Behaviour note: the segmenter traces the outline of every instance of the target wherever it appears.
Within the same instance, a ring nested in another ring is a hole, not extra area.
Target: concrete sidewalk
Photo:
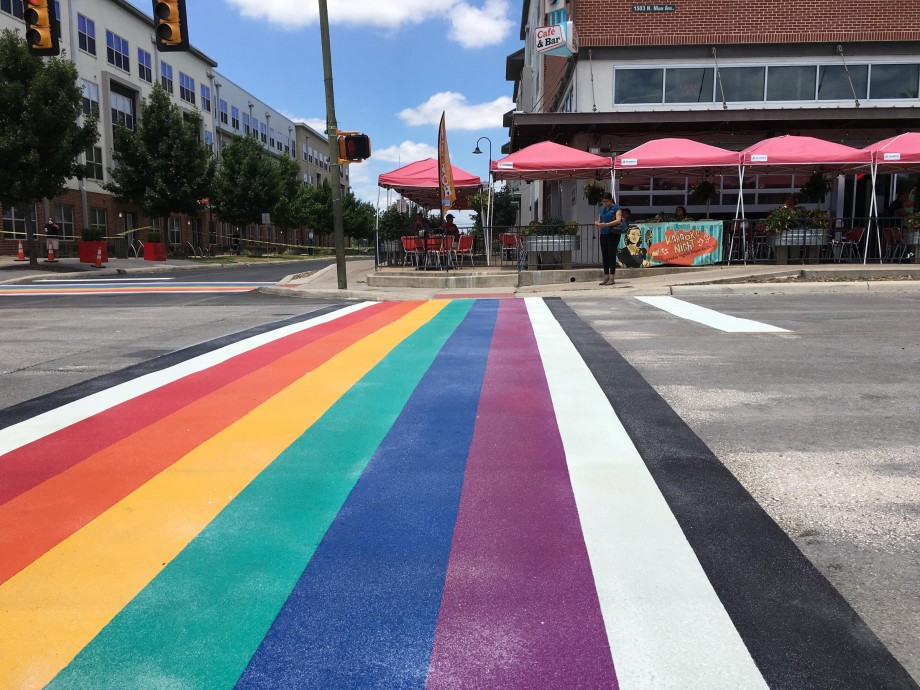
[[[347,289],[339,291],[336,266],[332,265],[310,276],[286,278],[275,287],[259,288],[263,292],[309,298],[331,298],[373,300],[425,300],[434,298],[519,297],[535,296],[581,297],[653,295],[724,294],[787,294],[820,292],[917,291],[920,287],[920,266],[879,264],[797,266],[743,265],[701,267],[690,272],[674,273],[645,269],[638,275],[618,277],[614,286],[599,286],[595,281],[508,287],[464,288],[438,286],[416,287],[377,287],[368,285],[367,276],[374,273],[374,260],[347,261],[346,268]]]

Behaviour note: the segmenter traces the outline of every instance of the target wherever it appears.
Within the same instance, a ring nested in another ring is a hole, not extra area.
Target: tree
[[[224,146],[214,182],[211,199],[222,221],[237,225],[243,225],[260,222],[262,213],[272,212],[279,198],[277,183],[278,178],[270,156],[253,136],[232,139]]]
[[[379,229],[382,234],[393,230],[405,230],[409,225],[411,221],[411,215],[407,208],[403,213],[399,211],[396,204],[392,204],[379,214]]]
[[[515,225],[517,221],[517,207],[513,193],[507,184],[493,191],[493,214],[492,223],[493,227],[506,227]],[[476,213],[474,217],[474,223],[477,231],[481,230],[483,218],[488,209],[488,189],[470,196],[470,202]]]
[[[333,227],[332,204],[332,192],[328,181],[324,180],[322,185],[312,186],[305,188],[305,219],[309,227],[324,233],[331,233]],[[356,239],[369,239],[374,234],[375,209],[370,203],[359,201],[351,191],[343,199],[343,222],[345,234]]]
[[[301,173],[299,165],[295,159],[286,155],[279,159],[274,169],[275,179],[275,187],[278,197],[271,210],[273,224],[284,229],[296,228],[306,225],[305,202],[305,187],[300,178]]]
[[[149,216],[158,218],[165,237],[166,219],[171,213],[193,214],[199,212],[200,200],[209,196],[214,174],[214,159],[199,140],[201,118],[196,114],[182,114],[159,84],[155,84],[149,98],[141,102],[139,123],[136,130],[131,130],[122,125],[116,125],[114,138],[116,167],[108,169],[113,181],[103,186],[118,197],[133,203]]]
[[[82,116],[82,92],[77,85],[78,73],[72,62],[62,58],[42,59],[29,54],[26,41],[13,31],[6,29],[0,32],[0,204],[7,208],[35,203],[44,198],[53,198],[63,190],[67,179],[84,177],[85,165],[79,162],[79,156],[98,141],[97,121],[94,115]],[[27,222],[27,240],[31,265],[37,265],[34,243],[34,226]]]

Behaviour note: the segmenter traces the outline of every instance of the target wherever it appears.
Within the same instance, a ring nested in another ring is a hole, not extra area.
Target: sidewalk
[[[615,286],[599,286],[595,280],[514,287],[460,288],[439,286],[417,287],[375,287],[367,285],[367,276],[375,271],[373,258],[346,261],[347,290],[338,290],[337,267],[333,264],[310,275],[294,274],[282,279],[276,286],[259,288],[264,293],[306,298],[387,301],[445,298],[522,297],[532,296],[555,297],[623,297],[639,295],[848,293],[873,291],[896,292],[912,292],[920,290],[920,264],[829,264],[810,266],[743,265],[700,267],[687,272],[673,273],[652,269],[619,271]],[[17,263],[10,257],[0,257],[0,284],[16,284],[36,278],[81,278],[200,269],[208,265],[223,268],[254,265],[256,263],[207,264],[173,258],[164,262],[146,262],[136,259],[110,259],[103,269],[80,263],[76,258],[60,259],[51,271],[47,265],[36,271],[27,262]],[[801,281],[803,275],[817,282]]]
[[[373,287],[367,285],[366,277],[374,271],[374,260],[347,261],[346,268],[347,289],[339,291],[335,264],[304,278],[288,277],[275,287],[259,288],[263,292],[309,298],[331,298],[384,301],[393,300],[425,300],[435,298],[518,297],[536,296],[549,297],[620,297],[642,295],[734,294],[788,294],[883,291],[888,292],[910,292],[920,290],[920,265],[863,264],[801,266],[751,265],[713,266],[682,273],[666,273],[647,268],[637,277],[618,277],[614,286],[599,286],[596,281],[493,288],[407,287]],[[790,281],[795,278],[801,282],[757,282],[767,280]],[[814,282],[800,281],[803,276]]]

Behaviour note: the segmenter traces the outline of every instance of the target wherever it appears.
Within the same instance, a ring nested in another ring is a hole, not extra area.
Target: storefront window
[[[670,69],[666,70],[665,87],[665,102],[672,103],[694,103],[713,102],[713,80],[714,70],[707,68],[687,68],[685,69]]]
[[[855,97],[859,99],[865,99],[867,94],[868,78],[868,65],[852,65],[848,66],[849,80],[847,76],[847,69],[841,66],[821,66],[819,69],[818,100],[851,100]],[[852,80],[852,89],[849,81]]]
[[[816,66],[771,66],[768,73],[767,94],[767,101],[806,101],[815,99]]]
[[[870,99],[905,99],[918,97],[918,80],[920,80],[920,65],[912,64],[892,64],[888,65],[872,65],[870,83]]]
[[[764,95],[765,67],[729,67],[719,69],[722,87],[727,102],[753,102],[763,101]]]
[[[664,73],[663,69],[617,69],[615,73],[615,104],[636,104],[661,103],[662,99],[663,79]]]

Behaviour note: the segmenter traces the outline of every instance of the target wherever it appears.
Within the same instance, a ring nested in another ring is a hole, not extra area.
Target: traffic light
[[[155,44],[157,50],[161,52],[188,51],[190,47],[188,38],[185,0],[153,0],[154,27],[156,36]]]
[[[29,51],[32,55],[47,56],[54,56],[59,55],[59,25],[57,19],[53,0],[23,0],[23,18],[26,24],[26,38]]]
[[[350,134],[338,137],[339,157],[341,162],[359,162],[371,157],[371,144],[369,136],[362,134]]]

